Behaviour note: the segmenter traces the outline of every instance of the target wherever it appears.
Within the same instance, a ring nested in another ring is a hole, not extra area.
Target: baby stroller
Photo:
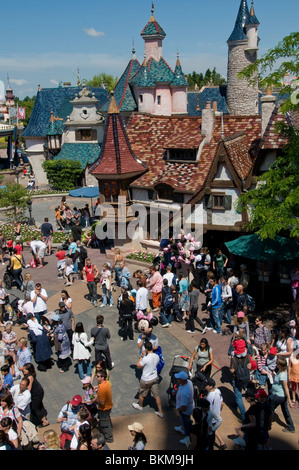
[[[205,398],[207,394],[207,392],[205,388],[207,384],[206,381],[207,381],[207,377],[204,373],[200,371],[196,371],[195,375],[193,376],[191,380],[193,384],[194,392],[194,399],[195,405],[196,407],[198,403],[198,399]]]
[[[15,279],[9,266],[10,265],[7,265],[6,270],[3,277],[3,281],[5,289],[10,290],[12,287],[13,283],[15,283]],[[21,282],[23,282],[23,278],[21,274],[20,277]]]
[[[188,371],[188,366],[190,357],[180,355],[176,355],[173,360],[172,365],[172,366],[169,372],[170,378],[170,383],[169,387],[167,391],[168,395],[169,406],[174,408],[175,404],[175,398],[178,388],[178,382],[176,378],[175,379],[175,374],[176,374],[182,371],[186,372],[189,376],[191,379],[191,374],[189,370]]]
[[[19,309],[18,304],[20,300],[20,299],[13,294],[10,294],[9,299],[10,299],[8,304],[7,307],[7,313],[8,321],[12,321],[14,325],[17,321],[18,323],[19,313]],[[13,301],[12,299],[11,301],[11,297],[14,297]]]

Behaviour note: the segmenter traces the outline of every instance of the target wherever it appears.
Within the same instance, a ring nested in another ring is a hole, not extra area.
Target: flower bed
[[[150,252],[142,251],[135,251],[127,256],[127,259],[131,259],[145,262],[150,263],[152,263],[156,256],[156,255]]]
[[[41,238],[41,231],[37,228],[22,224],[21,227],[21,238],[22,242],[30,241],[35,236],[37,240]],[[10,224],[4,224],[0,227],[6,239],[8,240],[12,238],[15,239],[14,225]],[[57,231],[53,233],[52,239],[53,243],[63,243],[67,239],[67,235],[62,232]]]

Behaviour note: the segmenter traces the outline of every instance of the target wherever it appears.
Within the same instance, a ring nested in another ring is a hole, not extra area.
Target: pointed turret
[[[244,41],[247,39],[245,26],[247,23],[250,15],[248,7],[247,0],[241,0],[241,1],[237,17],[233,31],[228,40],[228,42],[235,41]]]
[[[152,10],[151,18],[143,29],[141,35],[145,42],[145,51],[146,63],[150,58],[154,58],[157,62],[162,56],[162,40],[166,37],[166,33],[156,20],[154,16],[154,7],[153,5]]]

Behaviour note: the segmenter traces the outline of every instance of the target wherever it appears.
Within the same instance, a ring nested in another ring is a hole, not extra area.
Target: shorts
[[[42,248],[41,250],[40,248],[37,254],[37,257],[43,259],[45,256],[45,249]]]
[[[141,396],[145,398],[148,394],[150,391],[153,398],[155,398],[159,397],[159,388],[158,386],[159,380],[158,376],[157,378],[153,380],[148,382],[144,382],[143,380],[140,380],[139,393]]]
[[[52,236],[47,236],[49,237],[43,237],[42,241],[48,246],[48,245],[52,243]]]

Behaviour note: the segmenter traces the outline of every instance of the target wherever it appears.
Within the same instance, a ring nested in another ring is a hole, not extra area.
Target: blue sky
[[[106,0],[52,0],[48,3],[44,0],[15,0],[1,5],[1,32],[2,36],[0,54],[0,78],[7,86],[7,74],[16,96],[22,97],[35,95],[39,84],[44,88],[57,86],[60,81],[70,81],[73,85],[77,84],[74,72],[80,69],[81,78],[91,79],[95,74],[103,72],[120,77],[130,58],[134,39],[137,58],[142,62],[144,53],[144,42],[140,34],[150,17],[152,2],[147,0],[114,0],[110,2]],[[175,64],[177,50],[179,50],[183,71],[187,73],[194,71],[202,72],[215,66],[218,72],[226,77],[227,57],[227,40],[233,28],[241,0],[154,0],[156,18],[167,34],[163,44],[163,56],[172,68]],[[259,54],[262,55],[286,35],[298,30],[299,0],[288,0],[285,5],[279,0],[254,0],[256,14],[260,22],[259,35],[261,40]],[[249,9],[252,1],[248,0]]]

